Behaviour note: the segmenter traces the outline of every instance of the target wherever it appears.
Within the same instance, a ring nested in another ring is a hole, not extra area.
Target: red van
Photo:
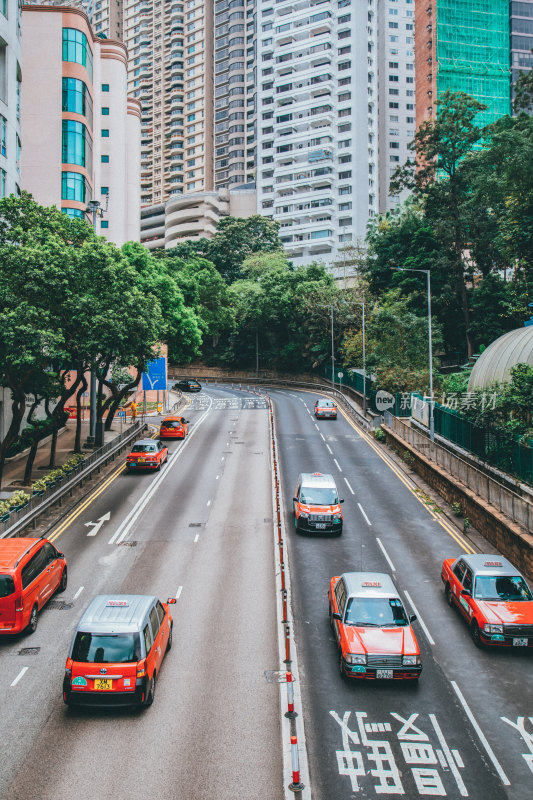
[[[0,635],[18,633],[25,629],[30,633],[36,631],[39,611],[56,591],[63,592],[67,586],[67,566],[64,554],[58,551],[51,542],[43,538],[11,538],[0,540]]]

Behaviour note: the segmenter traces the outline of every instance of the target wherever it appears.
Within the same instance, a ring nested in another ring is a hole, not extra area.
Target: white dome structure
[[[478,388],[484,388],[494,382],[502,383],[510,381],[510,371],[512,367],[520,363],[526,363],[533,367],[533,325],[511,331],[501,336],[493,342],[481,353],[472,370],[468,385],[468,392]]]

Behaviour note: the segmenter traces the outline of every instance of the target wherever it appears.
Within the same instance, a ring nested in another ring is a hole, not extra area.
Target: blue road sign
[[[123,410],[119,411],[118,412],[118,417],[124,417],[126,416],[126,412]]]
[[[167,379],[166,358],[162,357],[148,363],[147,368],[147,372],[144,372],[142,376],[142,390],[165,390],[167,386]]]

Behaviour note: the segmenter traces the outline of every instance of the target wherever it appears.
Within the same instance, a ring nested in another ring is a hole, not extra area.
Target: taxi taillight
[[[21,594],[20,596],[16,598],[15,603],[15,611],[23,611],[23,598]]]
[[[65,668],[65,672],[67,676],[71,676],[72,672],[73,660],[69,657],[66,662]]]
[[[145,660],[138,662],[137,666],[136,677],[138,678],[145,677],[147,674],[147,667],[146,660]]]

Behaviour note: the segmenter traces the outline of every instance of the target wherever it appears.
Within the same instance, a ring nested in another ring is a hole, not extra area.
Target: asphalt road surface
[[[434,797],[527,800],[533,796],[533,707],[530,652],[477,650],[463,621],[445,602],[440,575],[442,560],[474,548],[455,531],[454,538],[409,486],[402,472],[398,475],[376,451],[380,449],[346,419],[316,421],[312,413],[315,395],[301,392],[273,392],[286,514],[293,595],[292,599],[313,800],[339,800],[356,797]],[[413,624],[423,654],[423,671],[418,685],[340,679],[337,645],[328,622],[327,592],[331,576],[354,570],[387,572],[393,577],[408,610],[420,618]],[[291,500],[299,471],[332,473],[343,499],[344,530],[341,538],[295,533]]]
[[[79,507],[51,531],[50,538],[67,554],[70,586],[41,613],[37,633],[0,639],[0,800],[129,800],[140,796],[168,800],[280,800],[289,796],[284,776],[279,687],[266,681],[264,672],[280,666],[268,411],[264,399],[244,390],[206,387],[200,395],[190,395],[185,416],[193,422],[188,440],[170,443],[170,462],[157,474],[124,474],[119,465]],[[400,796],[527,800],[533,796],[533,712],[530,653],[477,650],[462,619],[445,602],[439,573],[443,558],[474,549],[471,543],[439,519],[377,445],[341,415],[337,421],[315,421],[311,411],[316,396],[305,392],[273,391],[292,591],[291,600],[299,667],[300,719],[305,725],[309,775],[305,797],[322,800]],[[94,595],[105,592],[155,593],[162,599],[174,596],[174,645],[162,664],[153,707],[143,710],[74,710],[62,705],[61,688],[66,653],[77,621]],[[331,576],[359,569],[389,572],[400,590],[408,611],[419,615],[414,627],[424,657],[420,685],[341,680],[338,655],[327,613],[327,590]],[[332,472],[344,499],[344,534],[335,538],[295,533],[292,518],[292,495],[299,471]]]
[[[140,796],[162,800],[203,800],[209,798],[279,798],[283,796],[279,688],[265,681],[264,671],[278,667],[278,656],[268,417],[265,401],[244,400],[245,394],[222,391],[190,396],[190,407],[183,413],[193,422],[186,442],[171,442],[169,462],[156,474],[118,474],[86,509],[66,527],[59,525],[49,536],[67,555],[69,571],[68,590],[41,613],[36,634],[2,638],[0,642],[0,797],[4,800],[129,800]],[[163,660],[153,706],[143,710],[105,710],[69,709],[62,703],[61,688],[66,656],[76,623],[93,596],[106,592],[156,593],[162,600],[175,595],[173,649]],[[93,524],[109,512],[111,517],[96,532]],[[36,648],[35,654],[23,652],[27,647]]]

